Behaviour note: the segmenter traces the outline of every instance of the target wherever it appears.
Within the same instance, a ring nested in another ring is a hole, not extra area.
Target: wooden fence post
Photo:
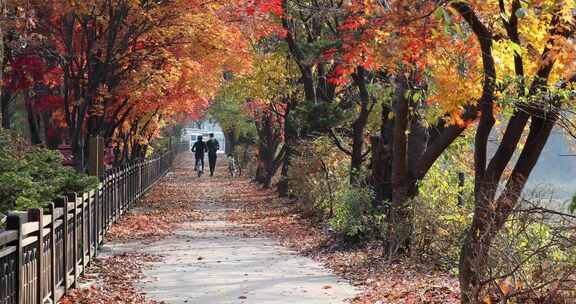
[[[92,205],[93,191],[88,192],[90,193],[84,195],[83,199],[83,203],[86,204],[87,216],[83,217],[84,221],[83,222],[83,227],[87,227],[88,230],[86,244],[88,244],[88,261],[83,261],[85,262],[84,267],[88,264],[92,256],[93,249],[92,248],[93,245],[92,240],[93,236]],[[83,210],[85,210],[84,207],[83,205]]]
[[[97,189],[95,195],[95,199],[94,203],[95,207],[95,226],[96,232],[95,230],[96,237],[95,244],[96,248],[96,252],[97,252],[100,242],[100,234],[101,232],[103,212],[102,211],[102,198],[103,190],[101,184]]]
[[[14,246],[16,246],[16,259],[15,263],[17,268],[16,274],[17,272],[16,283],[17,289],[15,295],[16,302],[14,303],[23,304],[23,300],[23,251],[22,240],[23,242],[22,225],[23,221],[21,216],[17,214],[9,214],[7,218],[6,225],[6,230],[16,230],[18,234],[18,239],[14,242]]]
[[[37,243],[36,247],[37,253],[37,264],[35,273],[37,285],[36,292],[36,304],[43,304],[43,289],[45,283],[42,276],[44,268],[43,253],[44,255],[44,242],[43,231],[44,227],[43,214],[43,209],[41,208],[28,209],[28,218],[29,222],[38,222]]]
[[[114,171],[113,180],[112,178],[113,182],[112,211],[113,216],[110,225],[116,222],[117,216],[118,218],[119,193],[119,189],[118,185],[119,181],[118,175],[119,177],[119,170],[117,167]]]
[[[51,232],[50,237],[51,241],[50,244],[51,248],[51,252],[50,261],[52,270],[50,275],[52,283],[50,287],[51,293],[51,297],[52,303],[56,303],[58,299],[56,298],[57,282],[56,283],[57,278],[56,274],[58,270],[56,267],[57,263],[56,262],[56,226],[55,207],[54,203],[50,203],[48,206],[49,211],[51,215],[51,222],[50,226]]]
[[[63,252],[62,251],[63,274],[62,272],[63,280],[64,294],[66,294],[68,290],[68,277],[69,263],[68,265],[69,254],[68,249],[70,245],[68,235],[69,237],[69,225],[68,216],[69,212],[68,203],[68,198],[63,196],[62,200],[58,201],[56,207],[63,207],[63,214],[62,218],[63,232],[62,244]]]
[[[78,220],[78,209],[77,194],[73,193],[68,195],[69,201],[73,202],[73,221],[74,225],[72,233],[73,237],[72,238],[72,244],[73,248],[72,252],[73,258],[73,281],[71,287],[76,289],[76,283],[78,276],[79,272],[78,265],[79,261],[78,250],[78,229],[79,225]]]

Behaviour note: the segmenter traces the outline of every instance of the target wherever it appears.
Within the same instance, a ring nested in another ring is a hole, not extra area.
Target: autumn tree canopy
[[[498,234],[519,204],[527,182],[554,128],[561,128],[570,133],[573,118],[574,42],[574,1],[404,1],[327,1],[279,0],[275,1],[251,1],[248,13],[258,19],[265,15],[282,28],[271,33],[275,37],[255,52],[277,52],[290,59],[298,72],[298,87],[303,91],[299,100],[300,138],[326,136],[350,158],[350,183],[355,184],[369,183],[376,193],[376,201],[382,205],[387,223],[386,248],[390,254],[410,251],[413,234],[413,205],[419,194],[419,186],[449,147],[467,133],[474,133],[471,169],[474,180],[474,215],[460,254],[460,279],[463,303],[475,303],[482,300],[491,281],[486,260]],[[319,128],[307,128],[319,121],[336,117],[335,113],[346,113],[343,119],[333,120]],[[380,130],[376,133],[369,127],[378,111],[380,115]],[[498,132],[502,135],[497,139],[495,154],[489,154],[488,144]],[[368,179],[357,178],[356,172],[371,170]],[[284,147],[290,147],[291,143],[285,140]]]
[[[534,275],[519,277],[518,268],[533,274],[543,256],[533,248],[520,252],[519,245],[512,249],[521,265],[493,267],[495,247],[512,226],[511,219],[525,202],[526,185],[554,129],[573,136],[576,69],[575,20],[576,2],[567,0],[218,0],[213,1],[191,0],[154,1],[150,0],[67,0],[27,1],[7,0],[2,10],[2,128],[24,121],[32,143],[55,147],[64,142],[71,146],[78,170],[83,170],[81,161],[89,136],[102,136],[118,165],[148,155],[152,141],[171,131],[171,127],[188,118],[210,118],[220,122],[234,155],[237,144],[254,148],[254,156],[245,151],[246,162],[254,164],[254,180],[268,189],[276,182],[280,195],[304,201],[309,198],[327,221],[359,239],[377,236],[386,257],[410,256],[432,237],[417,235],[435,225],[422,223],[434,219],[467,227],[444,234],[463,235],[455,241],[462,303],[489,303],[515,297],[517,302],[539,303],[552,281]],[[456,215],[419,217],[417,211],[431,206],[428,190],[449,187],[458,199]],[[557,271],[569,262],[568,245],[551,246]],[[500,290],[503,280],[515,289]],[[559,239],[575,238],[559,232]],[[301,179],[306,171],[312,180]],[[550,222],[541,225],[550,230]]]
[[[254,34],[242,29],[243,22],[236,22],[234,5],[226,1],[215,1],[208,4],[198,1],[119,1],[9,1],[6,8],[8,32],[4,44],[7,55],[4,60],[6,75],[3,97],[7,109],[11,100],[25,103],[33,142],[66,142],[72,145],[75,156],[83,149],[79,143],[91,134],[105,137],[108,143],[121,149],[125,157],[132,158],[142,155],[140,150],[167,124],[186,117],[199,117],[219,87],[224,72],[240,73],[248,68],[252,56],[247,50],[247,37]],[[9,108],[2,122],[9,128]],[[40,135],[40,128],[46,132],[45,136]]]

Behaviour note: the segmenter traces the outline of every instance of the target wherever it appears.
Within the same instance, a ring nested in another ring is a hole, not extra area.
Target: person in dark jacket
[[[212,134],[209,134],[209,139],[206,144],[208,152],[209,163],[210,171],[210,175],[213,176],[214,174],[216,164],[217,156],[217,152],[220,148],[219,143],[214,137],[214,133],[210,133]]]
[[[201,172],[205,171],[204,170],[204,157],[206,150],[206,145],[203,141],[203,137],[202,136],[198,136],[197,140],[192,147],[192,152],[195,153],[195,170],[198,170],[198,166],[200,162],[201,164]]]

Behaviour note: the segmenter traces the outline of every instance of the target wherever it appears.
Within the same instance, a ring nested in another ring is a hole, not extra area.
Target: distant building
[[[198,136],[203,136],[203,140],[207,141],[210,133],[213,133],[215,138],[217,139],[220,145],[220,149],[217,153],[224,153],[226,150],[226,141],[225,136],[220,125],[216,122],[209,120],[191,121],[182,131],[182,135],[181,140],[190,142],[191,147],[197,140]]]

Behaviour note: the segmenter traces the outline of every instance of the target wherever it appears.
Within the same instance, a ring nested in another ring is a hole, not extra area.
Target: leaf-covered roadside
[[[376,244],[357,247],[341,245],[335,235],[310,218],[304,217],[296,206],[287,200],[277,198],[273,192],[263,190],[245,181],[241,191],[237,190],[222,200],[230,203],[243,202],[243,207],[229,214],[230,220],[246,224],[255,224],[253,232],[271,234],[285,245],[303,254],[321,262],[334,272],[350,280],[365,290],[362,294],[351,300],[354,304],[393,303],[459,303],[458,279],[453,276],[437,270],[431,265],[420,264],[415,260],[406,259],[389,262],[382,258],[382,252]]]
[[[202,193],[195,191],[195,187],[199,187],[198,182],[188,177],[190,170],[185,168],[175,168],[175,170],[165,177],[155,186],[153,190],[142,199],[134,204],[129,212],[122,217],[117,224],[113,225],[106,237],[108,241],[118,241],[122,242],[133,241],[153,242],[172,235],[177,225],[186,222],[199,220],[203,214],[194,208],[195,204],[202,199]],[[182,159],[180,158],[175,162],[182,163]],[[192,182],[196,183],[194,187],[190,186]]]
[[[65,297],[59,302],[63,304],[160,304],[159,302],[147,299],[138,289],[134,283],[142,278],[142,271],[145,263],[161,261],[161,257],[138,253],[125,253],[105,258],[98,258],[94,260],[83,277],[84,280],[96,280],[97,284],[94,284],[86,288],[74,289]]]
[[[202,199],[202,193],[194,190],[189,183],[198,182],[188,176],[191,171],[180,155],[175,162],[184,168],[176,166],[173,172],[162,178],[158,184],[140,200],[135,203],[126,214],[121,217],[117,223],[113,224],[106,236],[106,240],[110,242],[127,242],[138,241],[144,243],[154,242],[172,235],[179,224],[200,219],[202,214],[194,209],[196,202]],[[62,304],[76,303],[82,304],[161,304],[148,298],[136,287],[136,283],[144,278],[142,271],[147,263],[157,262],[161,261],[162,257],[138,252],[128,252],[106,258],[98,258],[93,261],[83,278],[92,282],[90,287],[72,290],[68,296],[61,301]]]

